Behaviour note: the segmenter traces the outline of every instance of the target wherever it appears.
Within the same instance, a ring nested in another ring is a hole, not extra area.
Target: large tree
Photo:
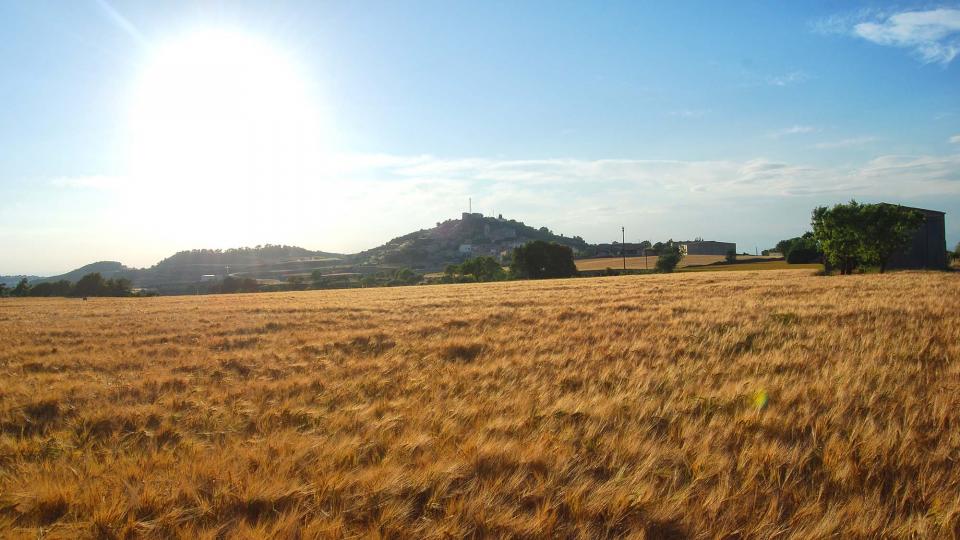
[[[445,272],[449,275],[458,274],[464,276],[471,276],[477,281],[496,281],[504,279],[506,275],[501,265],[494,258],[486,256],[482,256],[468,259],[459,265],[452,265],[448,266]]]
[[[574,262],[572,249],[568,246],[537,240],[514,249],[512,258],[511,271],[516,277],[534,279],[571,277],[577,274],[577,270]]]
[[[812,232],[808,232],[801,236],[789,239],[782,240],[775,246],[774,250],[782,254],[788,264],[797,264],[810,263],[820,261],[823,255]]]
[[[861,256],[866,263],[878,265],[882,274],[885,270],[890,258],[893,254],[909,246],[914,233],[924,223],[925,217],[916,210],[892,204],[881,203],[861,206],[863,232],[861,242]]]
[[[10,295],[19,297],[28,296],[31,288],[28,282],[27,278],[22,278],[15,288],[11,289]]]
[[[93,296],[103,296],[106,289],[106,283],[100,273],[91,273],[84,276],[74,285],[73,295],[82,297]]]
[[[833,208],[823,207],[815,208],[812,215],[812,223],[814,236],[822,248],[828,263],[837,267],[843,275],[850,275],[858,265],[863,232],[862,213],[862,205],[852,200],[849,204],[836,204]]]
[[[849,275],[860,264],[876,264],[884,272],[891,256],[896,252],[908,246],[913,235],[925,218],[915,210],[891,204],[862,204],[852,201],[846,204],[838,204],[831,208],[819,207],[813,211],[812,222],[815,238],[821,247],[828,262],[838,268],[842,274]]]

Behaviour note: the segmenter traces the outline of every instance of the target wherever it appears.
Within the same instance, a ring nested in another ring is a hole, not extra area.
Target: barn
[[[893,255],[888,264],[888,268],[895,269],[945,269],[948,264],[946,253],[945,218],[945,212],[918,208],[910,208],[924,214],[925,222],[915,232],[910,245],[904,250]]]
[[[736,243],[715,241],[698,240],[690,241],[680,242],[681,250],[685,255],[714,255],[725,256],[728,252],[732,251],[736,254]]]

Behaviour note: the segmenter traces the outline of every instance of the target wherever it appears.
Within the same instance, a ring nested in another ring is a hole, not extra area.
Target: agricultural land
[[[0,301],[0,536],[6,538],[340,538],[344,537],[743,538],[848,538],[957,537],[960,533],[960,275],[942,271],[823,277],[806,270],[707,272],[537,281],[229,295],[140,298],[13,298]]]

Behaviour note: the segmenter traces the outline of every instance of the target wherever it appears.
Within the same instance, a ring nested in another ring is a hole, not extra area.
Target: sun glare
[[[130,169],[141,189],[155,193],[188,190],[177,195],[209,202],[215,195],[218,201],[229,202],[230,193],[245,193],[247,198],[251,192],[308,175],[311,157],[319,151],[320,141],[316,108],[309,88],[297,65],[286,53],[255,37],[239,32],[223,30],[209,30],[189,34],[164,44],[153,50],[136,85],[130,111]]]

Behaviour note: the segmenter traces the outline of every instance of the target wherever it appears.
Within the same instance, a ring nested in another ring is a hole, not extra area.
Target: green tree
[[[864,230],[862,205],[853,200],[849,204],[836,204],[833,208],[821,207],[815,208],[812,214],[812,223],[814,237],[822,248],[828,263],[837,267],[843,275],[850,275],[859,264]]]
[[[108,279],[104,284],[104,289],[101,294],[105,296],[116,296],[114,297],[128,296],[131,294],[132,284],[128,278],[118,278]]]
[[[5,297],[7,294],[8,288],[6,284],[7,283],[0,283],[0,297]]]
[[[18,282],[17,286],[12,289],[10,293],[11,296],[22,297],[28,296],[30,290],[30,286],[27,279],[23,278]]]
[[[469,259],[458,265],[452,265],[444,272],[449,275],[458,274],[462,276],[472,276],[475,281],[496,281],[504,279],[507,276],[502,267],[494,258],[487,256],[481,256]]]
[[[568,246],[537,240],[514,249],[511,266],[511,272],[515,277],[530,279],[559,278],[576,276],[577,272],[573,257],[572,249]]]
[[[401,268],[394,271],[392,278],[389,282],[390,285],[412,285],[418,283],[422,280],[422,276],[407,268]]]
[[[925,217],[918,211],[897,205],[882,203],[861,206],[861,224],[862,228],[860,254],[863,261],[869,264],[877,264],[880,269],[880,274],[884,272],[891,256],[895,253],[909,246],[915,232],[925,222]]]
[[[90,296],[102,296],[106,288],[106,283],[102,276],[99,272],[95,272],[83,276],[74,286],[73,295],[85,297]]]
[[[908,246],[916,230],[924,221],[923,215],[912,209],[884,203],[863,205],[851,200],[850,204],[837,204],[832,208],[818,207],[813,212],[814,237],[821,247],[829,263],[837,266],[842,274],[849,275],[860,264],[877,264],[883,273],[892,255]]]
[[[654,268],[659,272],[670,273],[674,271],[681,261],[683,256],[678,245],[670,243],[672,244],[663,244],[659,250],[659,254]]]
[[[822,255],[812,232],[806,232],[803,236],[780,240],[772,250],[781,254],[787,262],[800,263],[810,262],[817,259]],[[791,261],[791,254],[793,254],[793,261]]]
[[[41,297],[64,296],[68,296],[72,293],[73,287],[70,281],[64,280],[60,280],[56,282],[44,282],[38,283],[31,288],[29,292],[29,296]]]
[[[821,260],[823,255],[817,242],[812,232],[806,232],[802,236],[779,241],[774,250],[782,254],[788,264],[801,264],[815,262]]]

